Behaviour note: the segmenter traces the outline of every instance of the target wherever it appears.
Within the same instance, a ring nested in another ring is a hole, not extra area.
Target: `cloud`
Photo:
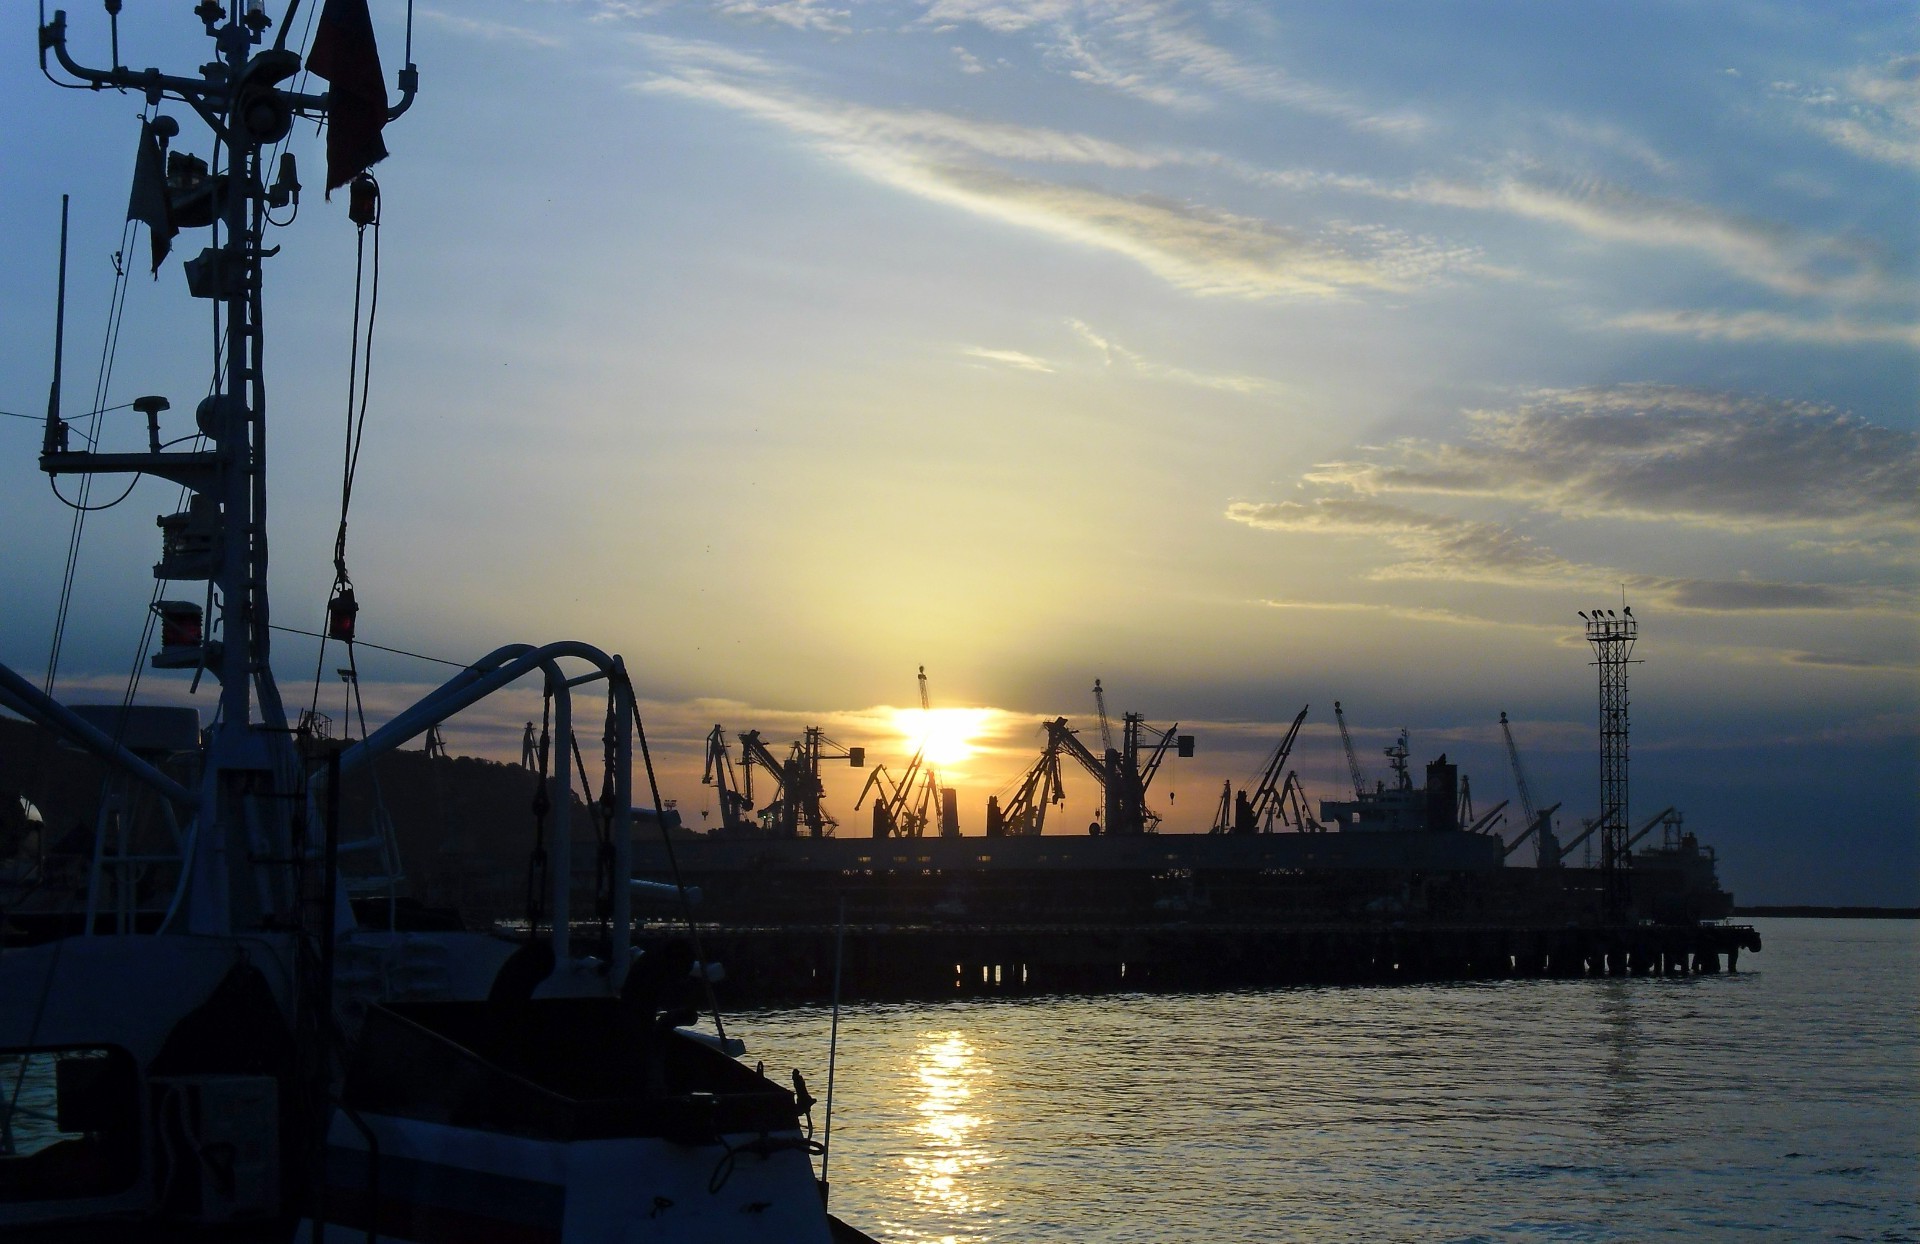
[[[1036,163],[1059,163],[1122,169],[1151,169],[1169,162],[1169,157],[1084,135],[1047,127],[983,121],[925,109],[884,109],[821,99],[763,84],[730,80],[687,63],[710,47],[677,41],[652,41],[655,49],[684,63],[676,72],[653,77],[637,85],[637,89],[695,100],[737,111],[829,145],[828,150],[848,156],[861,152],[922,159],[980,157]],[[752,72],[771,72],[763,62],[754,62]]]
[[[1873,297],[1888,291],[1888,281],[1878,256],[1852,240],[1820,235],[1682,199],[1649,196],[1598,176],[1554,180],[1505,176],[1476,180],[1424,176],[1400,182],[1314,169],[1269,169],[1213,153],[1193,152],[1182,157],[1189,164],[1215,167],[1252,184],[1290,192],[1333,191],[1389,201],[1500,215],[1556,227],[1595,241],[1693,253],[1747,281],[1796,296]]]
[[[1788,81],[1772,83],[1772,93],[1801,107],[1803,123],[1827,140],[1861,158],[1910,169],[1920,169],[1920,55],[1905,54],[1871,66],[1858,67],[1846,75],[1838,85],[1809,85]]]
[[[1264,607],[1283,610],[1315,612],[1343,612],[1377,613],[1403,620],[1464,627],[1480,630],[1490,626],[1563,635],[1571,632],[1567,624],[1521,622],[1508,618],[1487,618],[1440,608],[1371,602],[1308,601],[1303,600],[1263,598],[1258,603]]]
[[[638,83],[637,89],[691,99],[752,115],[810,139],[822,153],[885,185],[991,219],[1127,257],[1172,284],[1195,293],[1255,298],[1334,297],[1358,291],[1406,291],[1475,267],[1479,252],[1384,228],[1334,225],[1310,235],[1268,220],[1146,194],[1130,195],[1016,174],[978,162],[983,159],[1135,170],[1153,168],[1182,158],[1054,129],[973,120],[931,110],[891,110],[821,100],[766,84],[731,80],[705,70],[688,68]]]
[[[490,41],[503,42],[514,42],[533,47],[556,48],[564,46],[564,40],[545,33],[503,22],[448,13],[437,9],[422,8],[418,15],[424,20],[444,28]]]
[[[1887,343],[1920,347],[1920,324],[1873,323],[1833,316],[1823,320],[1806,319],[1773,312],[1757,311],[1735,313],[1689,310],[1651,310],[1623,314],[1604,321],[1605,328],[1692,337],[1700,340],[1751,341],[1782,341],[1831,346]]]
[[[968,356],[990,362],[1002,364],[1023,370],[1044,373],[1053,373],[1055,368],[1045,360],[1016,350],[994,349],[979,347],[963,347],[961,352]]]
[[[1570,562],[1500,524],[1431,513],[1354,496],[1323,496],[1307,502],[1233,502],[1227,507],[1226,518],[1261,530],[1375,537],[1405,555],[1407,559],[1373,570],[1367,577],[1377,580],[1470,578],[1476,581],[1528,586],[1574,586],[1594,583],[1596,570]]]
[[[1165,107],[1196,112],[1213,106],[1215,94],[1279,105],[1337,121],[1359,130],[1413,137],[1429,128],[1425,119],[1408,110],[1378,111],[1364,107],[1345,94],[1300,80],[1276,66],[1253,62],[1205,36],[1195,15],[1178,5],[1138,0],[930,0],[919,22],[941,30],[971,24],[998,35],[1031,37],[1044,59],[1076,80]]]
[[[1556,142],[1562,144],[1570,142],[1625,158],[1656,174],[1664,176],[1675,172],[1675,165],[1644,140],[1615,124],[1556,113],[1542,118],[1543,123]]]
[[[1290,392],[1289,386],[1263,377],[1232,373],[1207,373],[1157,362],[1098,333],[1082,320],[1070,319],[1066,322],[1070,329],[1086,343],[1101,353],[1108,367],[1120,366],[1138,375],[1209,389],[1251,395],[1276,396]]]
[[[1825,408],[1648,385],[1538,392],[1513,410],[1470,412],[1467,438],[1461,443],[1402,440],[1366,459],[1322,464],[1305,477],[1314,484],[1343,487],[1360,494],[1416,493],[1504,498],[1565,516],[1607,516],[1735,529],[1814,527],[1837,531],[1881,527],[1920,530],[1920,436]]]
[[[1659,605],[1676,612],[1712,613],[1907,612],[1916,604],[1912,593],[1875,587],[1647,576],[1568,560],[1504,524],[1433,513],[1352,496],[1323,496],[1307,502],[1233,502],[1224,517],[1261,530],[1376,538],[1403,555],[1403,559],[1372,569],[1365,577],[1378,583],[1405,580],[1478,583],[1562,591],[1623,583],[1637,601]],[[1456,620],[1446,611],[1429,610],[1411,615],[1434,621]]]
[[[1486,183],[1424,178],[1402,187],[1373,187],[1347,180],[1353,188],[1424,203],[1505,214],[1564,227],[1599,240],[1696,252],[1744,279],[1795,296],[1864,296],[1880,292],[1886,283],[1875,259],[1852,242],[1795,230],[1685,200],[1649,196],[1595,177],[1555,185],[1510,178]]]
[[[797,30],[808,30],[842,35],[851,31],[850,10],[829,8],[817,0],[714,0],[713,7],[717,13],[730,19],[771,23]]]
[[[1666,579],[1635,575],[1625,580],[1630,592],[1658,599],[1675,610],[1713,613],[1766,612],[1883,612],[1912,606],[1912,594],[1870,587],[1735,580]]]

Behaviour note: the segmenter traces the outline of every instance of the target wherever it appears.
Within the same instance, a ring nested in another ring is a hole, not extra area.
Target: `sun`
[[[925,710],[915,708],[894,710],[894,726],[900,731],[908,751],[924,748],[924,761],[937,767],[957,765],[971,758],[977,751],[972,741],[981,731],[992,711],[987,709],[941,708]]]

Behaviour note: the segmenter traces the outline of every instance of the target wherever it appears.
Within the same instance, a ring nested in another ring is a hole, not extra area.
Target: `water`
[[[1742,957],[1740,974],[1708,978],[1556,981],[847,1007],[843,1012],[830,1174],[834,1211],[885,1242],[1208,1242],[1297,1240],[1608,1241],[1735,1239],[1920,1241],[1920,927],[1909,921],[1761,921],[1766,951]],[[798,1065],[824,1097],[828,1022],[824,1010],[756,1012],[735,1021],[771,1074]]]

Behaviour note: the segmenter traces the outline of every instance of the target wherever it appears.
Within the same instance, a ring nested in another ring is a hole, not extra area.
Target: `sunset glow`
[[[924,760],[936,766],[950,766],[963,763],[975,755],[978,749],[976,743],[994,712],[990,709],[968,708],[938,708],[930,710],[902,709],[894,711],[894,725],[903,738],[903,749],[910,752],[924,745]]]

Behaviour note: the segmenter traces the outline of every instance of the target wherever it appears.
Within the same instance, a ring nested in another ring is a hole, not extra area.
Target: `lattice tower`
[[[1600,863],[1609,904],[1616,906],[1623,897],[1625,878],[1620,871],[1628,864],[1629,724],[1628,665],[1639,663],[1631,658],[1637,636],[1637,621],[1627,609],[1623,617],[1598,608],[1586,616],[1586,636],[1596,655],[1594,665],[1598,668],[1601,820],[1597,836],[1600,842]]]

